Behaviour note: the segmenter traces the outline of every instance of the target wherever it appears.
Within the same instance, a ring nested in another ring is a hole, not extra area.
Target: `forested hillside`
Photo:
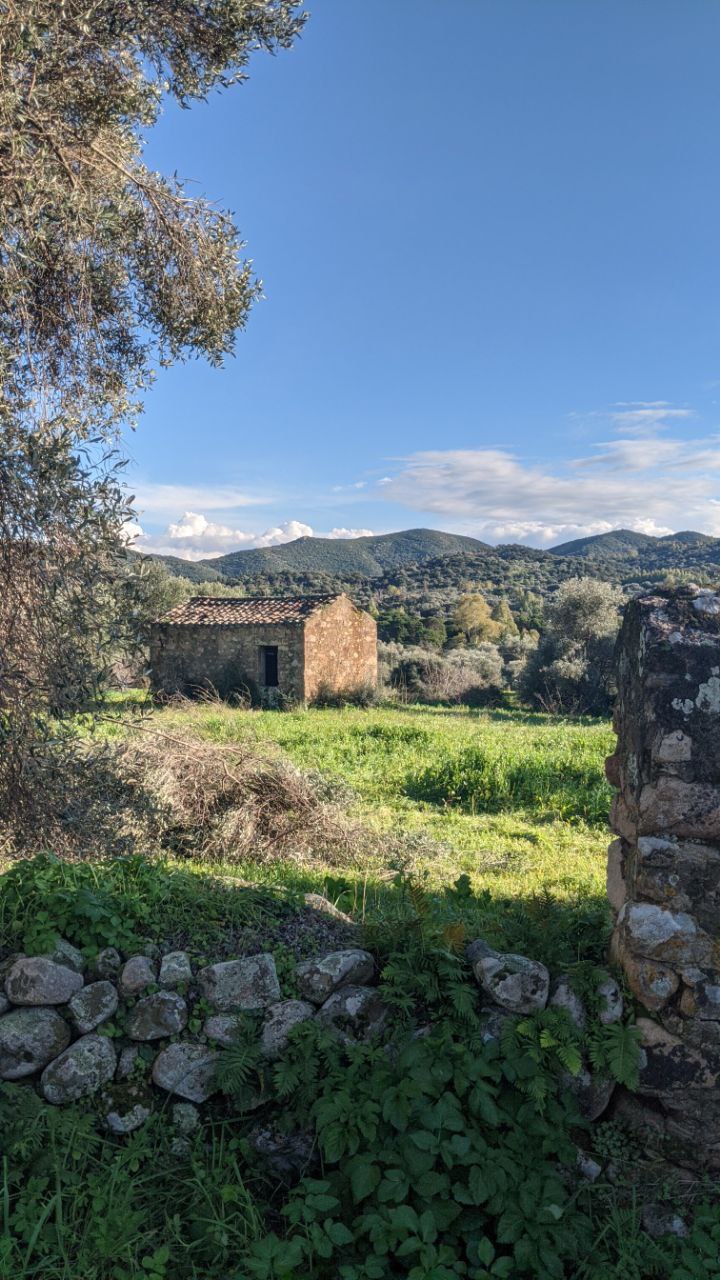
[[[276,547],[237,552],[210,560],[193,562],[159,556],[171,574],[199,583],[212,583],[255,595],[347,590],[358,603],[383,610],[401,604],[414,612],[448,614],[462,595],[474,590],[508,598],[513,610],[527,610],[529,594],[546,601],[563,581],[579,575],[595,577],[623,588],[628,595],[679,576],[691,576],[703,583],[720,579],[720,540],[693,531],[662,538],[621,530],[567,543],[546,551],[515,544],[490,547],[474,539],[430,530],[411,530],[400,533],[348,540],[304,538]]]

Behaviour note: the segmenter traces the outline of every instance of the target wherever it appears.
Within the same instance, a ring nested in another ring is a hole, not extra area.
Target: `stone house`
[[[196,597],[174,608],[152,625],[150,644],[151,681],[155,692],[192,694],[202,689],[214,689],[222,695],[244,687],[257,694],[264,705],[311,700],[322,686],[338,691],[377,683],[377,626],[371,615],[355,606],[345,593],[310,596],[270,598]]]

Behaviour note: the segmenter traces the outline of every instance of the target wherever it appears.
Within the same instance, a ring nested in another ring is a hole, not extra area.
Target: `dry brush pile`
[[[253,861],[262,862],[280,858],[340,865],[372,852],[377,837],[349,818],[342,803],[346,796],[320,775],[299,769],[278,752],[249,743],[215,744],[184,733],[169,734],[141,724],[131,729],[120,742],[78,742],[74,753],[66,755],[63,770],[41,771],[35,780],[34,823],[11,824],[7,819],[0,829],[0,849],[6,857],[26,856],[49,848],[63,857],[97,857],[135,852],[188,858],[209,863]]]

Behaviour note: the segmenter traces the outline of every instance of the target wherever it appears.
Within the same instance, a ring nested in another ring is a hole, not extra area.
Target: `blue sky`
[[[224,369],[218,371],[196,361],[160,374],[129,447],[145,547],[196,558],[283,540],[303,532],[383,531],[422,525],[540,546],[622,525],[649,532],[695,527],[720,535],[720,166],[720,6],[713,0],[362,0],[313,0],[304,36],[291,52],[255,56],[247,83],[184,111],[171,107],[148,141],[147,161],[233,210],[266,291]]]

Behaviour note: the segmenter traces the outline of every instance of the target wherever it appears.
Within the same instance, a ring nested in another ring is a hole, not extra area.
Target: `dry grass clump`
[[[368,834],[346,818],[321,776],[303,772],[278,754],[264,754],[248,744],[215,744],[187,735],[168,735],[150,730],[134,733],[119,750],[118,766],[122,775],[137,791],[142,803],[151,807],[159,843],[170,853],[211,862],[264,861],[291,856],[311,860],[316,856],[336,863],[347,862],[368,842]]]
[[[121,742],[76,741],[69,743],[33,775],[31,820],[0,822],[0,856],[7,859],[49,849],[63,858],[82,858],[134,853],[183,857],[211,863],[288,859],[343,865],[372,854],[376,840],[369,831],[352,822],[343,811],[340,799],[321,775],[302,771],[271,748],[263,750],[252,744],[215,744],[186,733],[168,734],[141,725],[130,730]]]

